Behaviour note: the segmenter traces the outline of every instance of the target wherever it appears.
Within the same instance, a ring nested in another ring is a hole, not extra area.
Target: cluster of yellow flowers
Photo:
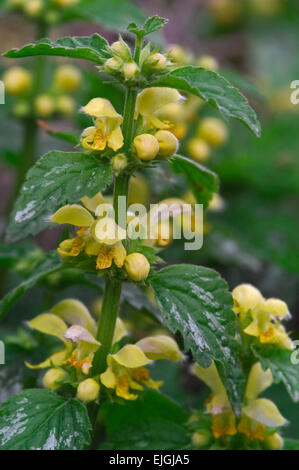
[[[136,155],[140,160],[147,161],[151,160],[158,156],[162,158],[168,157],[174,154],[178,148],[178,139],[167,129],[171,127],[171,123],[164,121],[159,118],[159,113],[162,108],[170,103],[174,103],[180,99],[181,95],[174,89],[157,87],[143,90],[138,96],[136,110],[136,119],[142,119],[143,131],[150,131],[154,129],[154,134],[147,132],[143,132],[135,137],[133,145]],[[121,127],[123,117],[117,113],[113,106],[108,100],[101,98],[93,98],[81,111],[93,118],[94,125],[89,127],[84,130],[81,136],[80,141],[84,149],[91,151],[103,151],[108,147],[115,152],[122,148],[124,142]],[[125,165],[126,161],[123,155],[114,158],[114,166],[119,172]]]
[[[66,239],[59,244],[58,253],[63,257],[76,257],[83,251],[88,256],[96,256],[96,269],[101,270],[106,269],[111,267],[113,262],[119,269],[124,266],[129,277],[134,281],[141,281],[146,279],[150,270],[150,265],[146,257],[140,253],[135,253],[127,254],[126,250],[122,242],[126,237],[126,230],[116,224],[113,217],[99,217],[95,218],[91,213],[92,211],[97,217],[102,211],[101,204],[105,201],[100,193],[92,198],[84,197],[81,201],[83,205],[76,204],[63,206],[51,217],[51,221],[60,224],[69,224],[80,227],[75,238]]]
[[[275,429],[288,423],[280,413],[276,406],[271,400],[259,397],[262,392],[272,385],[273,379],[270,369],[264,370],[259,362],[255,362],[252,366],[247,379],[243,405],[240,420],[237,419],[232,409],[225,389],[214,362],[206,369],[195,363],[193,369],[194,374],[206,383],[213,393],[206,402],[207,412],[212,415],[212,432],[215,439],[225,439],[238,433],[245,435],[250,440],[256,440],[262,443],[264,448],[282,449],[283,441]],[[292,349],[292,342],[281,323],[281,319],[286,318],[289,314],[287,306],[282,300],[274,298],[265,299],[255,287],[247,284],[243,284],[236,287],[232,293],[234,301],[234,310],[238,318],[241,334],[258,342],[262,348],[266,343],[279,348]],[[200,433],[195,433],[194,440],[195,444],[201,445]]]
[[[76,104],[71,94],[75,92],[80,85],[82,77],[78,68],[70,64],[59,65],[55,70],[51,86],[47,92],[39,94],[35,99],[33,105],[33,112],[39,117],[44,118],[48,118],[57,113],[67,115],[73,114],[76,108]],[[27,69],[17,66],[13,66],[6,71],[2,78],[5,87],[5,91],[18,99],[13,108],[13,111],[16,116],[21,118],[29,115],[31,111],[30,106],[30,100],[33,89],[35,85],[32,75]]]
[[[78,0],[8,0],[8,6],[12,9],[21,12],[27,16],[32,19],[38,19],[41,17],[50,23],[56,23],[58,20],[57,12],[61,9],[70,7],[74,5],[80,1]]]
[[[50,389],[55,390],[66,384],[75,383],[77,388],[77,397],[86,403],[97,399],[102,385],[112,394],[127,400],[135,400],[144,387],[157,388],[163,383],[150,379],[148,366],[152,360],[165,359],[173,361],[178,361],[183,357],[176,343],[170,336],[160,335],[143,338],[135,344],[127,344],[120,348],[118,344],[128,333],[122,320],[118,318],[113,339],[113,346],[115,353],[107,355],[107,369],[101,374],[97,376],[92,376],[91,371],[94,355],[101,346],[96,339],[96,323],[85,305],[75,299],[67,299],[58,303],[47,312],[38,316],[29,322],[29,326],[36,331],[56,337],[63,343],[63,348],[53,354],[40,364],[35,365],[27,364],[30,369],[48,369],[43,379],[44,386]]]

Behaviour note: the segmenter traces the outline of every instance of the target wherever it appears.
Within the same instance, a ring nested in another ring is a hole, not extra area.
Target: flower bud
[[[67,376],[66,372],[61,369],[55,368],[50,368],[46,373],[43,378],[43,385],[47,388],[51,390],[59,389],[60,385],[61,384],[57,383],[57,382]]]
[[[148,63],[153,68],[157,70],[164,70],[167,65],[167,59],[163,54],[159,53],[155,53],[150,55],[145,63],[146,64]]]
[[[123,74],[126,80],[130,80],[134,79],[139,70],[139,69],[136,63],[134,62],[128,62],[124,64],[123,69]]]
[[[120,58],[124,60],[125,61],[129,61],[131,58],[131,53],[129,48],[124,41],[115,41],[110,47],[113,52],[114,52],[121,57]]]
[[[72,65],[62,65],[56,69],[54,77],[54,84],[59,90],[67,92],[74,92],[78,88],[80,84],[82,79],[80,70],[76,67]]]
[[[204,118],[200,124],[199,129],[199,137],[206,141],[209,144],[215,147],[221,146],[226,140],[228,135],[227,128],[224,123],[220,120],[216,118]]]
[[[126,167],[127,163],[127,159],[125,155],[126,154],[116,154],[111,160],[112,167],[115,172],[118,173],[124,169]]]
[[[283,448],[284,442],[283,438],[282,438],[278,432],[274,433],[274,434],[267,436],[263,442],[264,446],[269,450],[280,450]]]
[[[201,430],[196,432],[192,435],[192,436],[191,440],[194,447],[198,449],[208,448],[211,444],[213,440],[212,433],[207,430]]]
[[[89,378],[80,383],[77,389],[77,398],[86,403],[88,403],[97,399],[99,395],[100,391],[100,386],[96,380]]]
[[[127,256],[125,260],[125,267],[130,279],[137,282],[145,280],[148,276],[150,269],[150,265],[147,259],[143,254],[139,253],[132,253]]]
[[[36,17],[40,15],[42,11],[43,7],[43,4],[41,0],[27,0],[24,5],[24,10],[27,15],[31,17]]]
[[[159,145],[159,155],[163,156],[164,157],[169,157],[173,155],[173,154],[177,152],[179,144],[178,140],[174,135],[174,134],[166,130],[159,130],[155,135],[155,137],[158,141]]]
[[[170,47],[169,54],[168,54],[171,60],[176,63],[179,64],[184,64],[188,62],[186,59],[187,54],[185,50],[179,45],[174,45]]]
[[[205,55],[200,57],[197,62],[197,65],[203,67],[208,70],[216,72],[218,71],[219,67],[218,61],[212,56]]]
[[[21,67],[16,66],[7,70],[4,74],[2,79],[5,87],[5,90],[9,93],[15,96],[19,96],[27,92],[31,85],[32,81],[32,77],[29,71]]]
[[[40,95],[36,99],[34,104],[36,113],[40,116],[44,118],[51,116],[54,113],[55,109],[55,103],[53,99],[50,95],[44,94]]]
[[[210,154],[210,148],[208,144],[203,140],[198,138],[194,138],[189,141],[187,145],[187,149],[193,159],[199,162],[201,162],[205,161],[209,158]]]
[[[104,68],[107,73],[114,73],[120,71],[122,65],[121,61],[117,59],[112,57],[105,61]]]
[[[153,135],[149,134],[142,134],[134,138],[134,146],[136,150],[137,154],[138,157],[142,160],[149,161],[155,158],[159,151],[159,143],[157,139]]]
[[[75,102],[72,97],[71,97],[67,95],[63,95],[63,96],[58,97],[56,101],[56,110],[60,113],[66,115],[70,115],[74,113],[75,109]]]

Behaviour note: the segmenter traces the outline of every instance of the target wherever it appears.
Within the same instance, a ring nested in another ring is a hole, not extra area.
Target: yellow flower
[[[67,299],[60,302],[50,309],[49,313],[40,314],[28,323],[29,327],[42,333],[57,337],[63,344],[63,348],[49,357],[38,365],[25,364],[30,368],[35,369],[42,369],[52,367],[58,367],[68,363],[79,371],[87,374],[92,364],[92,360],[95,352],[101,344],[95,339],[96,329],[96,323],[85,306],[79,301],[75,299]]]
[[[238,431],[246,435],[250,439],[255,439],[263,442],[266,437],[266,427],[275,428],[286,424],[286,420],[280,413],[277,407],[271,400],[263,398],[256,398],[273,383],[273,378],[270,369],[264,371],[262,368],[260,363],[257,363],[252,366],[248,379],[245,392],[245,405],[242,409],[242,416],[238,426]]]
[[[158,117],[159,113],[163,108],[165,106],[171,103],[175,103],[182,99],[182,97],[178,91],[174,89],[170,88],[158,87],[144,89],[137,97],[136,114],[137,118],[140,114],[143,119],[143,127],[146,129],[156,128],[159,129],[167,129],[172,126],[169,122],[163,121]]]
[[[51,221],[60,224],[69,224],[80,227],[76,234],[76,238],[67,239],[61,242],[57,250],[62,257],[73,257],[77,256],[83,251],[89,256],[97,256],[96,268],[101,270],[109,268],[113,261],[120,269],[124,264],[126,255],[126,251],[121,241],[126,238],[126,231],[117,225],[112,218],[106,217],[102,218],[98,216],[97,220],[85,207],[77,204],[63,206],[51,217]],[[101,213],[101,206],[103,199],[101,195],[97,195],[92,198],[85,197],[80,201],[97,215]]]
[[[207,411],[212,414],[212,429],[214,437],[217,438],[227,435],[233,435],[237,433],[236,424],[236,419],[231,407],[225,388],[222,382],[214,362],[207,368],[203,368],[197,362],[193,367],[193,373],[205,383],[211,390],[213,394],[207,399],[206,405]]]
[[[123,145],[123,135],[120,127],[123,120],[122,116],[116,112],[113,106],[107,99],[99,98],[93,98],[86,106],[82,108],[82,111],[94,119],[94,126],[85,129],[82,134],[80,140],[83,147],[88,150],[94,150],[99,151],[104,150],[107,146],[115,151],[119,150]]]
[[[280,322],[284,318],[289,317],[289,312],[286,303],[279,299],[273,298],[265,299],[259,291],[253,286],[247,284],[243,284],[236,287],[232,293],[234,301],[234,310],[240,317],[241,325],[248,318],[244,332],[248,335],[257,337],[262,344],[265,343],[275,344],[283,348],[292,349],[292,342]]]
[[[107,388],[115,391],[116,395],[127,400],[136,400],[139,395],[133,391],[142,391],[144,386],[155,389],[162,385],[162,382],[158,382],[151,379],[149,375],[149,370],[145,366],[149,364],[149,359],[167,359],[177,361],[181,356],[175,341],[165,336],[161,336],[145,338],[134,345],[130,344],[126,345],[115,354],[109,354],[107,358],[107,368],[105,372],[100,375],[101,383]]]

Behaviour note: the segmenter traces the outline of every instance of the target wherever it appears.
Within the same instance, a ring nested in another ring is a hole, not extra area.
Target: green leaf
[[[13,396],[0,406],[0,449],[5,450],[76,450],[83,449],[89,442],[89,432],[91,428],[86,408],[82,403],[75,399],[62,397],[57,395],[52,391],[35,389],[23,391],[18,395]]]
[[[242,122],[259,137],[261,134],[260,124],[254,111],[249,105],[247,99],[228,81],[216,72],[209,71],[201,67],[185,66],[176,69],[167,74],[163,75],[160,79],[151,83],[148,86],[167,87],[176,88],[184,92],[190,93],[203,99],[218,109],[226,119],[230,118],[234,118]]]
[[[298,440],[286,439],[285,438],[284,443],[283,450],[299,450],[299,442]]]
[[[112,171],[111,166],[100,162],[92,156],[84,153],[52,151],[42,157],[29,171],[19,197],[16,202],[10,221],[7,232],[7,236],[12,242],[23,238],[29,235],[34,235],[50,225],[50,216],[60,207],[67,203],[76,203],[84,196],[92,197],[98,192],[104,190],[112,181]]]
[[[275,383],[283,382],[284,385],[287,391],[294,402],[299,402],[299,363],[294,363],[298,361],[298,352],[285,349],[259,349],[254,346],[253,351],[255,355],[260,362],[264,370],[270,368]]]
[[[138,400],[121,404],[114,403],[108,406],[105,411],[107,414],[107,424],[108,442],[101,446],[105,449],[122,450],[165,450],[186,448],[190,442],[190,438],[184,425],[189,417],[176,403],[156,391],[146,391]]]
[[[164,268],[150,277],[150,283],[155,295],[156,300],[161,311],[164,323],[173,333],[180,332],[183,337],[186,351],[191,350],[195,360],[204,367],[208,367],[213,359],[215,361],[221,376],[228,390],[228,394],[235,411],[239,415],[242,399],[244,380],[238,358],[237,343],[235,339],[236,329],[235,315],[232,310],[232,298],[226,283],[215,270],[203,267],[183,264],[175,265]]]
[[[31,272],[29,276],[23,281],[3,297],[3,298],[0,302],[0,319],[2,319],[6,313],[15,302],[28,290],[35,286],[38,282],[42,281],[45,277],[57,271],[62,268],[63,264],[61,258],[55,250],[46,255],[46,257],[37,264]]]
[[[18,49],[12,49],[5,54],[5,57],[14,58],[19,58],[44,55],[49,56],[61,56],[86,60],[100,64],[104,61],[107,56],[106,48],[108,45],[107,41],[98,34],[95,34],[89,37],[66,37],[53,42],[47,38],[39,40],[35,43],[26,45],[25,47]]]
[[[127,26],[130,21],[134,21],[141,23],[145,21],[145,15],[137,5],[131,1],[125,0],[81,0],[79,3],[65,10],[63,20],[84,20],[103,25],[107,29],[117,30],[121,32],[125,31]]]
[[[208,208],[208,204],[212,197],[213,193],[218,192],[219,186],[219,180],[217,175],[212,171],[198,163],[180,155],[176,155],[169,160],[170,166],[175,173],[182,174],[186,177],[188,184],[191,188],[198,203],[203,205],[204,209]]]
[[[164,18],[158,16],[154,16],[147,19],[144,24],[143,27],[139,28],[135,22],[132,22],[128,25],[127,30],[132,33],[137,34],[135,35],[143,37],[161,29],[166,24],[168,20]]]

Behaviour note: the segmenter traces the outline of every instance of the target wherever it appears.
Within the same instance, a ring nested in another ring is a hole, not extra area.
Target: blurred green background
[[[204,163],[219,175],[221,184],[220,193],[225,205],[221,211],[207,213],[208,232],[204,238],[203,248],[196,253],[183,251],[182,242],[173,243],[163,252],[167,262],[190,262],[214,268],[220,272],[232,288],[241,283],[248,282],[259,288],[265,297],[279,297],[287,302],[292,315],[287,328],[299,339],[299,241],[298,195],[299,190],[299,106],[291,103],[291,82],[299,79],[299,3],[295,0],[136,0],[135,4],[146,14],[157,14],[170,19],[161,36],[154,39],[165,48],[178,43],[195,58],[210,54],[218,60],[221,72],[243,91],[257,112],[262,124],[262,137],[258,140],[237,122],[228,123],[229,138],[223,146],[213,151],[209,159]],[[25,386],[29,387],[35,384],[35,376],[29,371],[22,372],[24,357],[43,356],[43,347],[33,348],[38,338],[22,337],[23,330],[16,336],[15,329],[41,311],[47,304],[69,296],[77,296],[91,308],[98,297],[91,287],[74,285],[70,282],[57,283],[50,281],[26,294],[14,307],[1,325],[0,338],[10,336],[8,355],[13,367],[7,373],[0,369],[0,400],[19,390],[25,373]],[[22,125],[11,113],[13,102],[8,95],[6,105],[0,105],[0,230],[4,235],[8,207],[13,189],[16,170],[21,161]],[[163,363],[155,365],[154,375],[164,378],[165,384],[162,390],[185,407],[197,407],[205,399],[206,391],[188,372],[188,364],[179,367]],[[0,53],[34,40],[34,25],[20,16],[2,10],[0,18]],[[83,62],[80,66],[84,84],[74,97],[77,109],[96,95],[107,96],[118,110],[122,108],[122,91],[103,84],[100,88],[93,68]],[[27,260],[27,266],[20,266],[25,250],[23,244],[15,247],[15,255],[6,256],[3,241],[0,246],[3,271],[1,282],[2,294],[18,283],[27,269],[34,269],[34,260]],[[52,28],[50,32],[51,40],[66,35],[88,35],[97,31],[111,42],[118,37],[107,20],[105,26],[89,22],[73,21]],[[155,201],[165,197],[182,195],[186,189],[183,182],[162,170],[147,174],[152,189],[148,200]],[[275,386],[270,391],[281,411],[292,423],[285,431],[285,436],[299,438],[299,406],[291,403],[281,386]],[[70,119],[59,117],[49,121],[50,127],[77,135],[87,123],[75,114]],[[70,145],[50,136],[40,129],[37,156],[51,149],[72,149]],[[46,251],[55,248],[60,230],[45,230],[33,242]],[[153,329],[155,325],[143,323],[136,312],[126,306],[124,314],[128,321],[135,323],[138,337],[138,320],[144,328]],[[197,119],[217,115],[209,105],[199,108]],[[46,83],[50,81],[55,61],[47,60]],[[10,60],[1,58],[0,76],[13,64]],[[190,125],[185,141],[193,134],[196,123]],[[30,58],[23,65],[30,67]],[[182,142],[182,150],[189,148]]]

